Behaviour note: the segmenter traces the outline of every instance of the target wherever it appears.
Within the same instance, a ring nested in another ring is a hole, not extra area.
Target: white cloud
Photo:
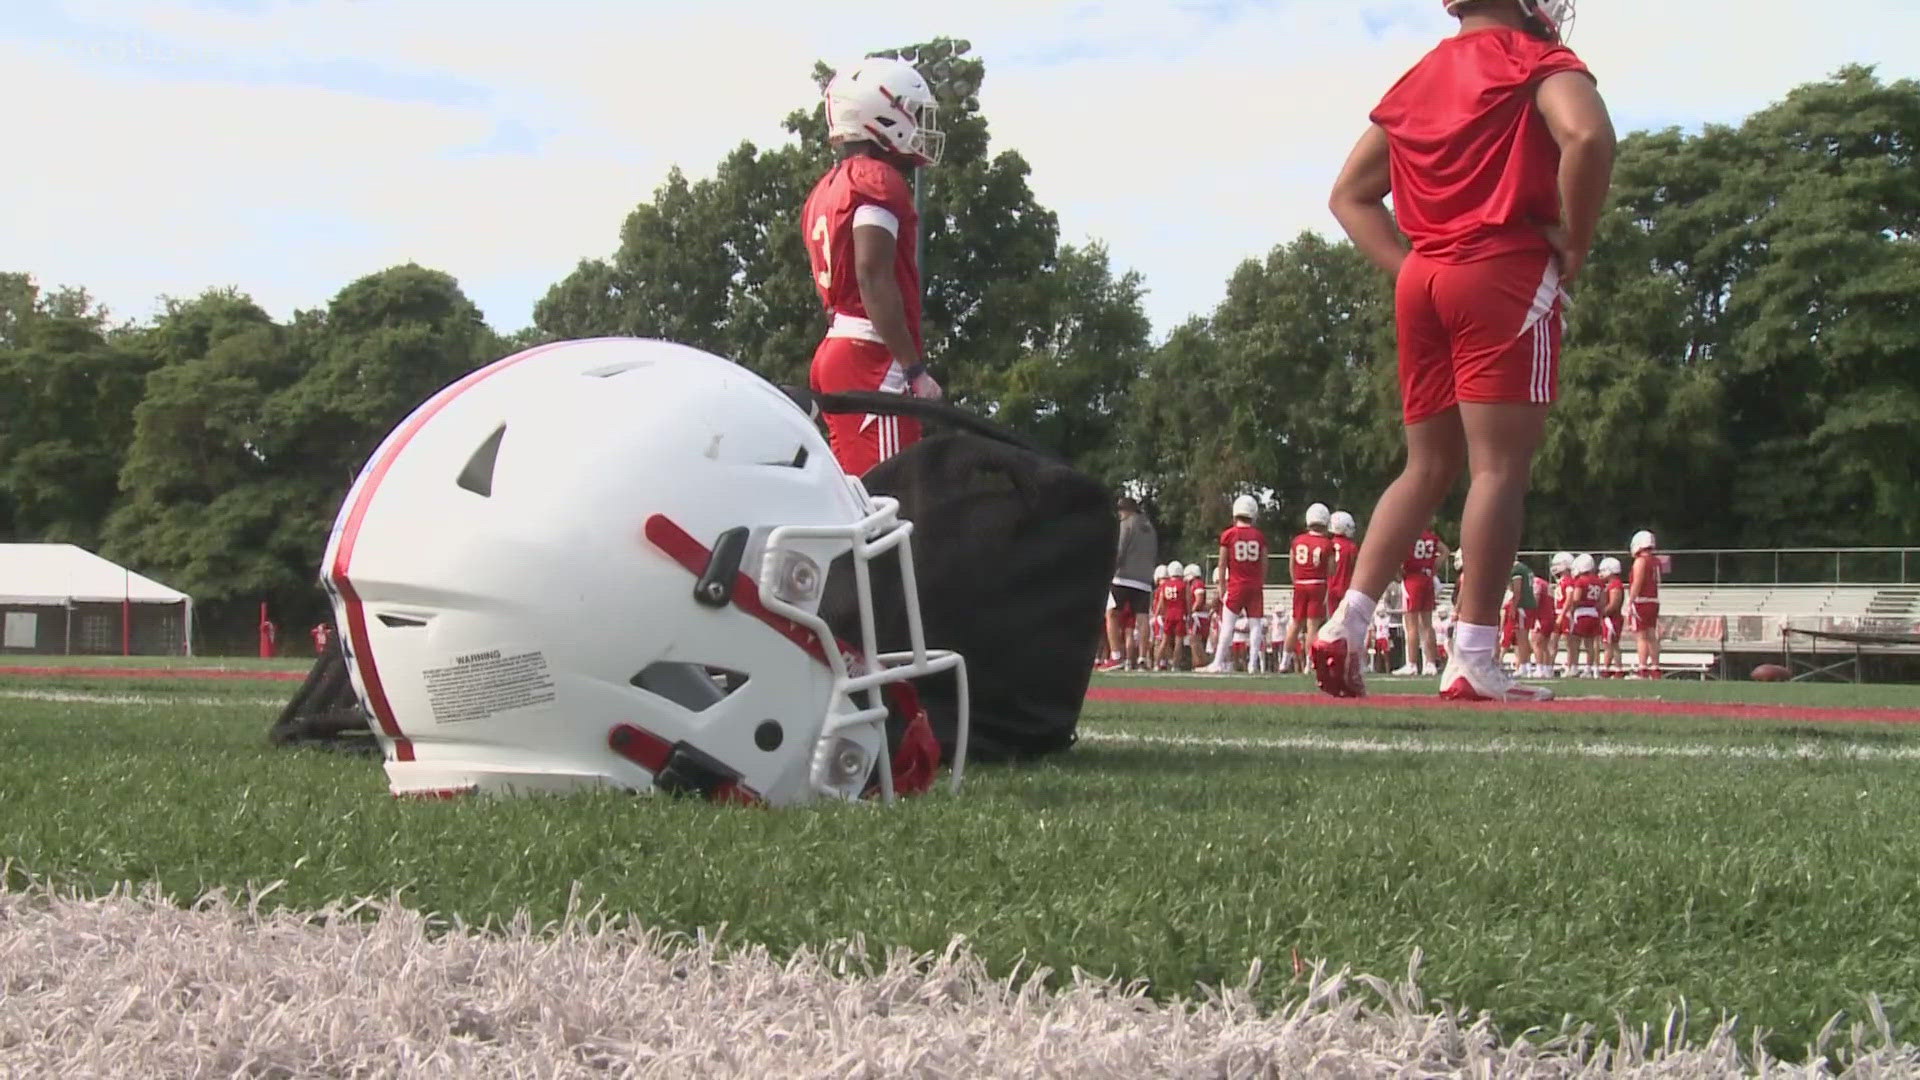
[[[1334,230],[1323,208],[1326,187],[1376,96],[1449,25],[1436,2],[1391,0],[1351,7],[1322,0],[1243,4],[944,2],[894,8],[835,0],[826,3],[417,0],[275,0],[250,13],[186,0],[73,0],[64,11],[116,46],[90,51],[0,37],[0,87],[17,103],[10,131],[18,165],[0,176],[0,251],[47,283],[83,283],[125,315],[147,315],[153,296],[236,283],[277,314],[320,304],[353,277],[408,258],[453,272],[503,330],[523,325],[542,291],[582,258],[610,252],[623,216],[677,163],[697,176],[740,140],[779,141],[781,116],[811,101],[810,63],[945,33],[969,38],[989,65],[983,100],[999,147],[1019,149],[1034,166],[1033,184],[1072,241],[1106,239],[1118,264],[1144,272],[1159,329],[1212,305],[1232,267],[1305,229]],[[1905,0],[1860,0],[1843,19],[1809,20],[1783,2],[1588,0],[1574,38],[1623,124],[1732,120],[1849,61],[1880,62],[1887,76],[1912,75],[1920,11]],[[539,150],[480,151],[503,124],[542,132]]]

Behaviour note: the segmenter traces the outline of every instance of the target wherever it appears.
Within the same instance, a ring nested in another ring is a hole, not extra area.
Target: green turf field
[[[1792,1058],[1836,1012],[1857,1018],[1869,993],[1885,1003],[1898,1036],[1911,1039],[1920,968],[1920,724],[1635,714],[1641,700],[1778,703],[1807,709],[1918,705],[1912,687],[1563,682],[1564,694],[1621,698],[1568,712],[1431,708],[1388,692],[1431,693],[1426,682],[1382,683],[1372,705],[1091,702],[1077,749],[1039,765],[974,768],[962,796],[940,793],[898,806],[746,811],[622,796],[507,802],[401,803],[388,798],[377,762],[347,755],[267,749],[263,732],[290,683],[144,678],[0,678],[0,852],[14,886],[31,879],[96,892],[122,881],[156,881],[178,899],[283,881],[270,902],[303,908],[341,897],[391,894],[467,922],[561,915],[574,888],[583,900],[679,930],[726,925],[729,937],[783,947],[863,934],[871,943],[937,950],[959,933],[1002,971],[1024,963],[1150,980],[1156,994],[1188,994],[1265,962],[1264,994],[1286,996],[1294,957],[1395,977],[1418,947],[1427,996],[1492,1012],[1506,1036],[1573,1017],[1611,1031],[1617,1017],[1657,1026],[1683,1001],[1699,1020],[1730,1012],[1776,1033],[1769,1048]],[[1307,690],[1303,679],[1101,678],[1101,691]]]

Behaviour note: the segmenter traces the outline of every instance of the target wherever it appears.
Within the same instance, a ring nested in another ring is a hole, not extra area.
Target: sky
[[[781,143],[780,118],[815,101],[810,68],[941,35],[968,39],[988,67],[981,99],[995,149],[1022,153],[1038,200],[1058,213],[1063,242],[1105,242],[1117,269],[1141,272],[1156,336],[1216,305],[1235,266],[1307,230],[1338,235],[1324,204],[1330,183],[1379,94],[1453,24],[1438,0],[979,0],[886,4],[826,0],[6,0],[0,51],[10,162],[0,173],[0,270],[29,271],[43,287],[83,285],[121,319],[149,319],[163,298],[234,285],[279,318],[324,304],[352,279],[408,260],[451,273],[501,332],[526,326],[536,301],[581,260],[612,254],[623,219],[676,165],[698,178],[739,142]],[[1875,64],[1886,79],[1920,75],[1920,2],[1859,0],[1829,9],[1781,0],[1583,0],[1570,42],[1594,71],[1620,130],[1732,122],[1851,61]]]

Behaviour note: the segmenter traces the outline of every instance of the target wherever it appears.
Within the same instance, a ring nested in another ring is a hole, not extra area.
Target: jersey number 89
[[[1234,543],[1232,549],[1232,560],[1241,563],[1256,563],[1260,557],[1260,546],[1258,542],[1250,540],[1241,540]]]

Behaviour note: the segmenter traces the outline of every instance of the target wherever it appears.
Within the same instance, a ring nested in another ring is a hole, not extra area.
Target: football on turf
[[[1751,676],[1755,681],[1770,682],[1781,682],[1788,681],[1790,674],[1787,668],[1777,664],[1768,663],[1756,666],[1752,671]]]

